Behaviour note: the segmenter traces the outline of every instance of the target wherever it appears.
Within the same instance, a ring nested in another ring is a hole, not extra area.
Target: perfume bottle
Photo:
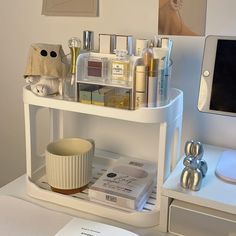
[[[70,68],[65,79],[64,80],[63,93],[63,97],[65,100],[76,101],[77,101],[77,90],[76,71],[76,61],[80,51],[81,43],[80,39],[75,37],[73,37],[69,39],[68,44],[69,49],[70,47],[71,59]]]
[[[129,53],[125,50],[115,50],[116,56],[116,58],[111,60],[111,76],[112,82],[120,84],[128,84],[129,80],[129,70],[130,64],[129,59],[127,53]]]

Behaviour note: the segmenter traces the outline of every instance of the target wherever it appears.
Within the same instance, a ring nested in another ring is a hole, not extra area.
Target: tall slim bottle
[[[159,59],[153,59],[155,58],[151,59],[149,71],[148,84],[148,93],[147,106],[150,107],[156,107],[157,105],[157,95],[158,79],[158,75]]]
[[[63,92],[63,99],[73,101],[77,101],[77,90],[76,71],[76,61],[80,51],[81,46],[81,42],[79,38],[75,37],[73,37],[69,39],[68,44],[69,49],[70,47],[71,59],[70,68],[64,81]]]

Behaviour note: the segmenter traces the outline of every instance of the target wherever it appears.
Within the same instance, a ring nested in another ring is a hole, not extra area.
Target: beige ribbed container
[[[87,140],[82,139],[78,138],[65,138],[48,144],[46,151],[46,172],[48,183],[54,191],[66,194],[70,194],[78,192],[82,190],[89,182],[91,178],[92,170],[92,161],[94,148],[92,144]]]

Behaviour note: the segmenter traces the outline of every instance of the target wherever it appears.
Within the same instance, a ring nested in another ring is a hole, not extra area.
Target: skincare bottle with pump
[[[129,59],[127,53],[129,53],[125,50],[115,50],[116,56],[116,58],[111,60],[111,76],[112,82],[120,84],[125,84],[126,86],[129,82],[129,70],[130,64]]]
[[[65,79],[64,78],[63,89],[63,99],[73,101],[77,101],[77,90],[76,71],[76,61],[80,51],[81,43],[80,39],[76,38],[77,37],[72,37],[68,42],[68,46],[70,49],[71,55],[71,59],[70,68]]]

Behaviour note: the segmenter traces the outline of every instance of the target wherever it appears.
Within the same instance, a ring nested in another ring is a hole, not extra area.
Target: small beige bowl
[[[93,151],[94,147],[88,140],[77,138],[65,138],[51,143],[47,145],[46,152],[46,174],[48,183],[53,191],[65,194],[71,194],[79,192],[83,190],[89,182],[91,178],[92,172],[92,163]]]

